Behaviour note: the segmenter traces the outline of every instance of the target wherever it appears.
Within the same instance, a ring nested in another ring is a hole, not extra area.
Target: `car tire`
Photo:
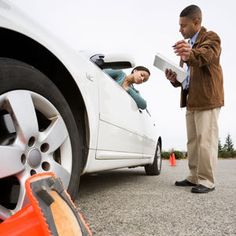
[[[149,164],[144,166],[146,174],[149,175],[159,175],[161,172],[162,162],[162,158],[161,154],[162,150],[161,144],[161,140],[159,139],[157,143],[155,152],[154,159],[152,164]]]
[[[41,72],[31,66],[16,60],[4,58],[0,58],[0,128],[2,131],[0,135],[0,151],[15,147],[18,151],[18,156],[13,158],[16,168],[8,161],[6,151],[2,160],[0,155],[0,173],[2,168],[10,168],[9,173],[2,174],[0,181],[0,188],[2,180],[4,186],[11,192],[9,195],[13,195],[9,185],[19,180],[19,189],[15,204],[11,209],[14,214],[25,205],[24,187],[24,183],[27,177],[34,174],[42,172],[53,172],[61,179],[73,200],[78,192],[79,182],[80,175],[82,171],[82,150],[83,137],[79,134],[77,124],[68,104],[62,94],[53,82]],[[3,198],[4,208],[9,210],[6,197],[0,198],[0,206]],[[10,181],[11,177],[14,177],[14,181]],[[0,191],[4,192],[2,187]]]

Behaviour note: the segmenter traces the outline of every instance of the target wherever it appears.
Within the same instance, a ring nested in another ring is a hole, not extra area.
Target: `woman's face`
[[[134,70],[133,74],[134,82],[134,83],[139,84],[140,84],[147,81],[148,80],[150,75],[149,74],[148,72],[141,70]]]

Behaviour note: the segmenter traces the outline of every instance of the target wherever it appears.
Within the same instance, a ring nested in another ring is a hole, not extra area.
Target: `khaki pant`
[[[220,108],[215,108],[215,109],[200,111],[186,111],[186,121],[188,142],[187,143],[187,151],[190,174],[187,178],[190,182],[203,185],[209,188],[213,188],[215,185],[215,174],[216,164],[218,157],[218,119]]]

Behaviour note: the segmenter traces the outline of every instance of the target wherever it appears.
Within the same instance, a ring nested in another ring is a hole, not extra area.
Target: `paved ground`
[[[218,166],[216,190],[207,194],[200,195],[191,193],[189,188],[176,187],[174,184],[175,180],[182,180],[187,173],[187,162],[183,160],[177,162],[177,166],[173,167],[168,166],[168,162],[164,161],[161,176],[146,176],[142,168],[118,170],[104,173],[97,175],[83,176],[81,180],[78,204],[89,223],[94,234],[98,236],[125,236],[176,235],[207,236],[236,235],[236,159],[229,160],[219,160]]]

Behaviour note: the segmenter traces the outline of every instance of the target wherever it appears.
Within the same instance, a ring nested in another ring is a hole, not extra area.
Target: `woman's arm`
[[[122,70],[115,70],[111,69],[107,69],[103,71],[106,73],[118,83],[121,85],[126,75]]]
[[[126,90],[126,88],[124,88],[127,92],[135,101],[138,107],[138,108],[142,109],[146,109],[147,105],[146,101],[141,97],[139,93],[133,86],[129,86]],[[123,71],[119,70],[106,69],[105,72],[106,73],[111,77],[119,84],[122,86],[122,84],[124,80],[126,75]]]
[[[147,105],[146,101],[143,99],[137,90],[131,87],[129,87],[127,91],[129,94],[135,101],[138,107],[139,108],[144,110],[145,108],[146,110]]]

